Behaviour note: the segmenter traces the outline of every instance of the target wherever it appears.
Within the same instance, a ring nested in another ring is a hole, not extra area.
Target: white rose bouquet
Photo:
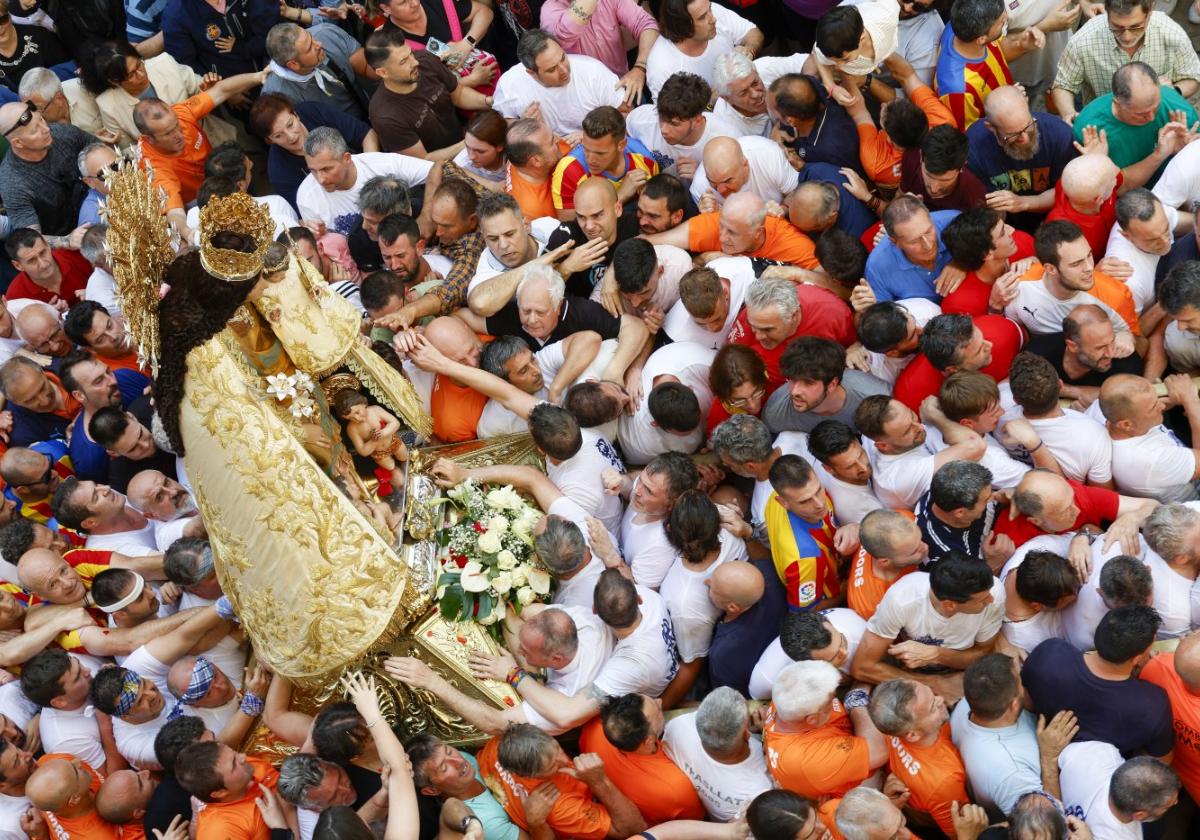
[[[488,488],[471,478],[430,503],[445,505],[444,525],[434,536],[442,550],[436,593],[441,614],[446,620],[479,622],[497,636],[509,609],[519,614],[522,607],[550,593],[552,578],[537,559],[533,549],[532,530],[543,514],[510,486]]]

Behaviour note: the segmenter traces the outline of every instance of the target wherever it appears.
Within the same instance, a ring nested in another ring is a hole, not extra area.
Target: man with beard
[[[964,134],[952,125],[939,125],[930,129],[921,142],[919,149],[907,149],[902,157],[900,190],[920,196],[928,211],[953,210],[965,211],[984,203],[986,189],[976,176],[964,170],[968,155],[968,142]]]
[[[128,486],[129,499],[148,519],[155,523],[155,540],[160,551],[165,551],[180,537],[205,538],[207,534],[204,521],[198,514],[198,507],[190,492],[178,482],[157,469],[146,469],[134,475]]]
[[[94,414],[103,407],[131,408],[136,401],[149,401],[145,393],[151,381],[140,372],[124,368],[113,370],[86,350],[79,350],[64,358],[58,370],[64,389],[83,407],[72,423],[70,439],[70,453],[76,476],[83,479],[108,480],[109,458],[103,446],[88,436],[87,428]]]
[[[62,326],[67,337],[81,348],[86,348],[95,353],[97,358],[111,369],[140,370],[136,349],[131,346],[131,336],[124,317],[119,314],[113,317],[106,307],[92,300],[85,300],[73,305],[67,314]]]
[[[1076,402],[1071,406],[1080,410],[1088,407],[1098,397],[1100,387],[1108,377],[1120,373],[1140,375],[1143,365],[1142,358],[1134,353],[1119,359],[1113,352],[1116,335],[1109,317],[1101,307],[1093,304],[1082,304],[1072,309],[1064,319],[1062,332],[1031,336],[1027,349],[1049,361],[1055,368],[1062,383],[1061,396]]]
[[[363,306],[371,318],[378,319],[386,315],[393,315],[406,324],[416,323],[423,317],[439,314],[443,302],[436,296],[418,291],[427,282],[434,286],[450,269],[451,261],[441,254],[425,253],[426,243],[415,220],[406,213],[394,212],[384,218],[376,228],[380,255],[386,272],[376,272],[364,279],[360,290]],[[379,277],[389,273],[391,277]]]
[[[6,485],[3,496],[16,503],[19,515],[38,523],[45,523],[52,520],[49,499],[62,479],[74,475],[66,444],[59,440],[51,440],[35,442],[31,447],[11,447],[0,458],[0,474]]]
[[[1008,221],[1018,229],[1032,233],[1054,204],[1054,187],[1067,163],[1077,155],[1070,127],[1056,117],[1044,112],[1032,112],[1024,93],[1016,86],[1005,86],[995,89],[985,102],[985,116],[966,131],[969,149],[967,167],[988,187],[987,202],[993,209],[1006,212]]]

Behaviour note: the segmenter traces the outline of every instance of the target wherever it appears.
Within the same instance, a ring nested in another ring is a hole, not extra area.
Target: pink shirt
[[[593,57],[600,61],[620,77],[630,70],[621,34],[622,29],[627,30],[635,42],[645,30],[658,30],[658,25],[654,18],[632,0],[599,0],[592,16],[587,24],[580,24],[569,12],[570,0],[546,0],[541,10],[540,26],[556,37],[565,52]]]

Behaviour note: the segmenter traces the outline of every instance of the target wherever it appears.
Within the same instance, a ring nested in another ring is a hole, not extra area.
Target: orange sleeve
[[[961,777],[956,774],[947,773],[945,781],[938,788],[931,792],[933,800],[929,802],[929,813],[947,837],[952,838],[956,837],[952,816],[952,803],[957,801],[962,805],[971,801],[966,791]]]
[[[1126,284],[1101,272],[1094,271],[1094,286],[1090,293],[1095,297],[1117,312],[1129,327],[1133,335],[1140,336],[1140,325],[1134,305],[1131,292]]]
[[[182,105],[191,115],[194,121],[198,122],[208,115],[211,111],[215,109],[216,105],[209,93],[205,91],[203,91],[183,101]]]
[[[927,86],[921,86],[912,93],[911,99],[926,115],[930,128],[940,125],[956,125],[956,120],[952,112],[940,98]]]
[[[611,818],[608,812],[602,805],[588,798],[563,794],[560,787],[560,796],[547,819],[547,823],[557,836],[576,838],[580,840],[603,840],[608,835],[611,825]]]
[[[693,217],[684,223],[688,226],[688,250],[694,252],[717,251],[721,250],[719,235],[719,213],[705,213]]]
[[[808,236],[785,220],[769,216],[765,221],[767,235],[763,248],[758,255],[770,259],[778,260],[812,270],[820,270],[820,264],[816,257],[814,243]]]
[[[155,187],[161,187],[166,195],[166,210],[182,210],[184,206],[181,192],[182,186],[180,181],[169,168],[159,165],[154,168],[153,183]]]
[[[887,134],[872,124],[858,124],[856,127],[859,139],[860,161],[868,178],[876,184],[890,186],[898,184],[899,180],[894,171],[894,167],[902,161],[902,153],[892,143]]]

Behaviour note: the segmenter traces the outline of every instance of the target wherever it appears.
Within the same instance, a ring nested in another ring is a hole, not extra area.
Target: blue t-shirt
[[[85,224],[98,224],[102,221],[99,210],[99,203],[103,200],[104,196],[94,189],[91,189],[85,197],[81,205],[77,220],[77,225],[81,226]]]
[[[977,120],[966,132],[969,148],[967,168],[981,180],[989,192],[1007,190],[1021,196],[1034,196],[1053,189],[1067,163],[1078,155],[1074,146],[1071,127],[1058,118],[1043,112],[1036,112],[1032,115],[1036,121],[1039,139],[1037,153],[1028,160],[1017,160],[1005,152],[984,120]],[[1019,229],[1032,232],[1044,217],[1044,213],[1009,214],[1008,221]]]
[[[82,410],[74,419],[71,438],[70,453],[76,476],[81,480],[108,482],[110,459],[104,447],[89,439],[83,427],[84,412]],[[126,369],[117,369],[114,374],[121,392],[122,407],[128,409],[132,403],[142,397],[145,389],[150,383],[149,378],[137,371]]]
[[[161,30],[161,17],[169,0],[125,0],[126,24],[127,35],[130,42],[135,43],[148,39]]]
[[[485,783],[485,791],[477,796],[463,801],[480,820],[483,828],[485,840],[517,840],[520,830],[511,820],[504,809],[487,788]],[[476,779],[483,784],[476,758],[472,755],[459,751],[460,756],[468,761],[472,766]]]
[[[764,595],[758,603],[732,621],[719,621],[716,625],[707,660],[710,689],[728,685],[748,697],[750,676],[760,656],[778,635],[781,621],[787,610],[787,594],[778,577],[772,559],[766,558],[750,561],[762,574],[765,582]]]
[[[877,220],[861,201],[849,193],[846,188],[847,179],[835,165],[817,162],[806,164],[798,174],[798,184],[811,181],[832,183],[838,188],[840,199],[839,211],[835,226],[857,239],[861,237],[865,231],[875,224]]]
[[[1036,720],[1030,712],[1023,710],[1015,723],[1001,727],[985,727],[971,721],[969,704],[964,700],[955,707],[950,719],[952,738],[961,755],[978,804],[985,808],[995,822],[1009,814],[1019,798],[1027,792],[1041,790],[1040,755],[1036,734]]]
[[[1075,713],[1080,727],[1074,741],[1100,741],[1114,745],[1127,758],[1143,752],[1156,757],[1164,756],[1173,749],[1174,739],[1171,707],[1165,691],[1157,685],[1135,678],[1117,681],[1098,678],[1087,667],[1082,653],[1062,639],[1048,639],[1037,646],[1029,655],[1022,669],[1021,677],[1033,705],[1033,711],[1048,721],[1061,710],[1068,709]]]
[[[349,114],[337,110],[319,102],[303,101],[294,104],[294,109],[302,124],[310,131],[318,127],[329,126],[339,131],[353,152],[362,151],[362,143],[372,128],[369,124]],[[276,145],[271,144],[268,150],[267,173],[273,190],[296,208],[296,194],[299,186],[309,173],[303,155],[295,155]]]
[[[942,230],[960,213],[955,210],[933,211],[930,215],[938,236],[938,254],[932,271],[913,264],[890,238],[883,239],[869,255],[865,270],[866,279],[879,302],[899,300],[910,298],[924,298],[937,303],[942,298],[936,291],[934,282],[941,272],[950,261],[950,254],[941,239]]]
[[[865,176],[860,159],[858,134],[853,120],[845,110],[828,96],[823,85],[814,77],[809,76],[816,89],[818,97],[824,106],[807,137],[799,137],[787,143],[808,163],[828,163],[837,168],[848,167]]]

